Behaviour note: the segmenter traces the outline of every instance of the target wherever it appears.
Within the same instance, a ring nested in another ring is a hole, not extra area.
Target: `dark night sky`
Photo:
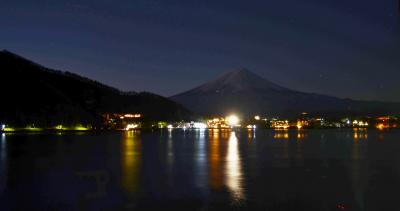
[[[7,49],[49,67],[74,72],[100,81],[124,90],[145,90],[168,96],[189,89],[213,78],[228,70],[240,67],[245,67],[275,83],[297,90],[360,99],[400,101],[400,42],[399,7],[396,0],[254,0],[250,1],[238,0],[173,0],[123,0],[113,1],[97,0],[85,1],[63,0],[54,1],[48,0],[0,0],[0,48]]]

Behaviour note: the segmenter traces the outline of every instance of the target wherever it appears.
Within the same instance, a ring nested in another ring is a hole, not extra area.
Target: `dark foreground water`
[[[2,134],[0,142],[0,210],[400,210],[400,131],[374,131],[344,129],[340,130],[280,131],[266,130],[249,131],[245,130],[235,132],[210,130],[202,131],[176,130],[170,131],[85,134]]]

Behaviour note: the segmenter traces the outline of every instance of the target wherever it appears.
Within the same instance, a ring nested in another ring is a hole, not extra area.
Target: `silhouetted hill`
[[[78,75],[73,73],[49,69],[10,52],[6,51],[0,51],[0,72],[1,76],[0,81],[1,86],[0,121],[21,125],[29,124],[33,123],[45,125],[101,122],[101,113],[107,112],[142,113],[148,119],[178,120],[190,117],[191,112],[182,106],[166,98],[150,93],[122,92],[117,89]]]
[[[370,102],[344,99],[318,94],[300,92],[280,86],[260,77],[246,69],[239,69],[227,73],[216,79],[186,92],[171,97],[170,98],[194,111],[204,115],[225,115],[232,112],[239,113],[249,116],[256,114],[286,116],[296,116],[303,112],[307,112],[311,114],[329,116],[386,114],[400,111],[400,103]]]

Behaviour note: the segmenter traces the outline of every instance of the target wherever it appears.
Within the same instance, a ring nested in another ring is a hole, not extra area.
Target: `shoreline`
[[[334,128],[328,127],[326,128],[305,128],[299,129],[293,128],[285,129],[263,128],[252,129],[242,128],[214,128],[198,129],[192,128],[188,129],[180,128],[175,128],[171,129],[165,128],[139,128],[127,130],[123,129],[64,129],[60,130],[58,129],[54,129],[32,128],[29,129],[25,128],[14,128],[11,130],[0,130],[0,133],[5,134],[13,134],[36,133],[74,133],[78,132],[83,133],[110,132],[116,132],[139,131],[149,131],[153,132],[158,131],[174,131],[178,130],[185,131],[216,131],[214,130],[223,131],[247,131],[268,130],[280,132],[285,131],[289,132],[292,131],[303,131],[326,130],[357,130],[364,131],[362,130],[378,131],[382,132],[386,131],[390,131],[400,129],[400,128],[387,128],[383,129],[373,128],[350,128],[352,127]]]

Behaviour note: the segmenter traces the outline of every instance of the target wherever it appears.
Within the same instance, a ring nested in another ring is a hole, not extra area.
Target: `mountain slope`
[[[7,51],[0,51],[0,72],[1,74],[0,85],[3,100],[0,104],[0,121],[10,123],[17,125],[24,125],[33,123],[45,125],[87,123],[101,123],[101,113],[108,112],[143,113],[148,119],[180,119],[189,117],[192,114],[187,109],[168,99],[151,93],[137,93],[133,92],[125,93],[116,89],[72,73],[53,70],[44,67],[12,53]]]
[[[171,97],[171,99],[195,111],[205,115],[225,115],[233,112],[248,116],[256,114],[287,116],[294,116],[304,112],[315,114],[333,115],[362,114],[376,114],[396,112],[400,111],[400,104],[396,103],[369,102],[338,98],[324,95],[300,92],[296,91],[280,86],[260,77],[246,69],[239,69],[227,73],[216,79],[186,92]]]

